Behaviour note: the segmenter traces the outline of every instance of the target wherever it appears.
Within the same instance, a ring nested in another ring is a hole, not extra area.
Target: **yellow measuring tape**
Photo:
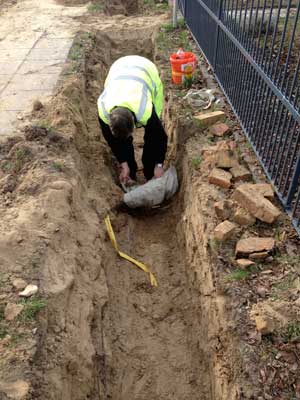
[[[119,256],[129,261],[134,264],[145,272],[149,274],[150,280],[151,285],[156,287],[158,286],[157,281],[155,277],[146,265],[136,260],[124,253],[119,250],[118,247],[116,239],[111,223],[109,216],[108,215],[105,219],[105,223],[107,230],[109,236],[113,246],[117,252]]]

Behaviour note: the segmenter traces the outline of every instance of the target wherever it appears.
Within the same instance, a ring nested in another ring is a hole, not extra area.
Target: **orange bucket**
[[[187,80],[192,80],[193,74],[197,65],[197,61],[196,56],[191,52],[187,52],[181,51],[177,53],[171,54],[170,59],[172,70],[172,79],[174,83],[178,85],[183,84]]]

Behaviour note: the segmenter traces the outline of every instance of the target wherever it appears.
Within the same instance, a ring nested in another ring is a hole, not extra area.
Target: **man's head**
[[[114,109],[110,112],[109,119],[111,129],[114,136],[120,139],[125,139],[130,136],[133,132],[134,128],[134,118],[132,114],[127,108],[122,107],[118,107]]]

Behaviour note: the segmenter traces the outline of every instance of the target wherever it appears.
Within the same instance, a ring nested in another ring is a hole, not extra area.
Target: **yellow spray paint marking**
[[[125,259],[134,264],[145,272],[149,274],[150,280],[151,285],[157,287],[158,285],[155,276],[154,276],[146,265],[138,261],[124,253],[119,250],[114,232],[111,223],[109,216],[108,215],[105,219],[105,223],[107,230],[109,236],[113,246],[120,257],[124,258]]]

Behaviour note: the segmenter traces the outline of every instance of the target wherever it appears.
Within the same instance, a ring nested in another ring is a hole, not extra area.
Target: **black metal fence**
[[[300,89],[299,74],[300,52],[300,0],[179,0],[179,7],[192,34],[214,70],[216,77],[239,120],[263,167],[285,208],[292,218],[295,227],[300,232],[300,186],[299,182],[300,168]]]

